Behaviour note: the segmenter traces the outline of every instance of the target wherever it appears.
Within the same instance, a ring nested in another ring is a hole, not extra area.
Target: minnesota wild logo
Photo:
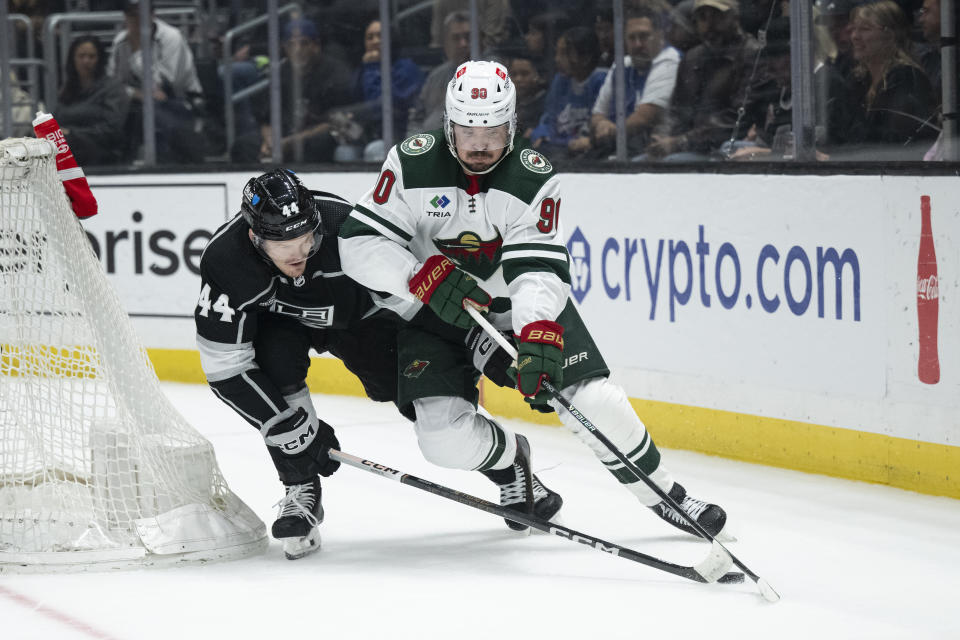
[[[407,155],[420,155],[430,150],[435,143],[435,138],[432,134],[421,133],[408,138],[401,143],[400,150]]]
[[[523,166],[536,173],[545,174],[550,173],[553,168],[549,160],[544,156],[535,150],[531,149],[524,149],[520,155],[520,159]]]
[[[503,239],[498,229],[495,239],[483,240],[477,233],[470,231],[464,231],[455,239],[433,239],[434,244],[441,253],[452,260],[458,267],[483,280],[487,279],[495,273],[501,260]]]
[[[404,369],[403,374],[405,377],[412,378],[418,378],[421,374],[430,363],[430,361],[415,359]]]

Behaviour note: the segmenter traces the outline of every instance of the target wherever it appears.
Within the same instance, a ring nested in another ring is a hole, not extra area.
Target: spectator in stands
[[[870,147],[869,156],[875,159],[879,147],[886,147],[896,159],[919,159],[922,151],[937,134],[935,123],[936,103],[931,83],[916,61],[910,55],[909,27],[905,14],[893,0],[877,0],[855,7],[851,13],[853,50],[856,63],[850,97],[854,115],[844,143],[860,147]],[[927,141],[918,147],[918,141]]]
[[[942,81],[941,62],[942,58],[940,46],[941,36],[941,12],[939,0],[924,0],[922,8],[918,12],[918,21],[926,44],[919,49],[919,62],[931,83],[933,87],[936,103],[940,104],[942,100]]]
[[[545,11],[531,16],[523,33],[522,39],[536,66],[546,78],[552,78],[555,72],[555,50],[559,37],[569,24],[565,16],[554,11]]]
[[[36,50],[35,54],[42,57],[43,37],[43,24],[48,15],[54,13],[63,12],[65,8],[63,0],[8,0],[8,15],[21,14],[26,15],[30,23],[29,27],[20,21],[11,21],[9,25],[11,29],[15,48],[10,51],[12,57],[27,57],[26,44],[28,40],[28,30],[31,31]],[[5,42],[7,33],[5,30],[4,35]]]
[[[15,72],[11,70],[9,74],[9,85],[11,89],[11,131],[13,137],[33,136],[32,121],[34,116],[31,106],[31,100],[29,94],[20,87]],[[0,107],[0,136],[2,136],[7,115]],[[0,104],[2,104],[3,92],[0,88]]]
[[[596,10],[593,24],[595,33],[598,39],[600,53],[598,62],[598,66],[606,68],[610,68],[614,66],[615,60],[615,45],[613,15],[613,10],[609,8],[604,8]]]
[[[760,30],[765,29],[770,19],[789,15],[789,0],[739,0],[738,12],[741,29],[752,36],[757,36]]]
[[[96,36],[81,36],[73,41],[68,51],[64,74],[65,80],[60,92],[57,119],[78,163],[82,166],[113,164],[124,160],[126,147],[123,133],[128,113],[130,100],[124,88],[119,81],[106,75],[107,55],[101,42]]]
[[[332,120],[335,110],[351,105],[351,77],[341,62],[323,54],[317,26],[311,21],[303,18],[290,21],[284,27],[282,36],[284,52],[287,58],[281,70],[282,140],[284,158],[310,162],[332,162],[338,142],[333,134],[334,126]],[[261,124],[261,160],[271,158],[273,137],[266,96],[257,116]]]
[[[225,43],[223,34],[215,32],[209,37],[213,57],[198,64],[198,72],[205,95],[209,117],[207,129],[216,129],[223,126],[223,145],[227,145],[224,115],[224,73],[231,73],[231,91],[236,94],[255,84],[263,78],[269,61],[267,57],[253,55],[251,42],[241,40],[232,52],[227,64],[223,63],[223,47]],[[231,161],[237,163],[257,163],[260,157],[261,137],[254,108],[255,100],[248,96],[234,101],[234,137],[232,147],[227,149]]]
[[[538,125],[531,134],[532,146],[544,152],[548,157],[567,158],[577,156],[590,148],[583,144],[582,138],[589,130],[590,115],[606,75],[606,70],[598,68],[599,50],[596,34],[591,27],[580,26],[568,29],[561,36],[557,44],[555,61],[558,72],[554,77],[547,94],[544,113]]]
[[[790,159],[794,157],[795,147],[792,127],[793,107],[791,79],[790,22],[786,16],[773,19],[767,27],[762,63],[768,72],[772,82],[764,86],[764,120],[753,127],[744,140],[736,141],[733,152],[728,157],[733,160],[772,160]],[[817,103],[816,121],[817,160],[827,159],[827,155],[819,149],[825,145],[830,145],[835,138],[836,130],[849,127],[849,112],[844,101],[833,97],[846,95],[844,82],[830,62],[822,58],[822,53],[815,47],[814,86],[830,88],[823,97],[825,104]]]
[[[659,123],[669,105],[674,88],[681,54],[673,47],[665,44],[663,22],[667,9],[659,3],[650,2],[627,12],[624,23],[624,37],[627,54],[624,59],[624,81],[626,101],[626,129],[628,146],[633,155],[641,153],[649,141],[649,134],[653,126]],[[616,105],[613,88],[616,66],[607,75],[592,111],[591,120],[591,136],[588,141],[597,157],[604,157],[615,151],[616,133]]]
[[[185,39],[178,29],[152,16],[153,74],[157,157],[160,162],[196,162],[201,160],[205,149],[195,113],[203,109],[203,94],[194,63],[193,55]],[[139,140],[142,129],[142,89],[143,59],[140,38],[139,1],[126,0],[124,6],[125,28],[114,39],[107,67],[107,74],[118,79],[124,86],[132,102],[127,125],[128,140]]]
[[[700,43],[700,39],[694,24],[693,15],[694,0],[682,0],[670,11],[666,33],[666,39],[668,44],[684,54]]]
[[[853,0],[819,0],[814,5],[815,10],[816,22],[826,28],[836,48],[836,52],[831,52],[831,57],[838,72],[844,77],[850,77],[854,64],[850,34],[850,14],[853,4]]]
[[[415,106],[412,110],[408,124],[408,134],[442,128],[446,90],[448,84],[458,66],[470,58],[470,18],[468,12],[458,11],[447,15],[443,23],[443,50],[446,61],[433,69],[426,78]]]
[[[488,51],[494,49],[507,42],[511,35],[511,9],[509,0],[477,0],[479,25],[480,51]],[[465,12],[469,22],[470,0],[434,0],[433,5],[431,28],[431,47],[446,47],[446,36],[448,29],[446,18],[456,12]]]
[[[382,139],[381,70],[381,21],[373,20],[367,26],[364,33],[364,53],[361,60],[362,64],[355,74],[354,89],[354,99],[362,105],[354,111],[354,120],[364,128],[363,142],[367,145],[362,154],[363,160],[369,162],[382,162],[386,157],[386,153],[393,141],[386,145]],[[424,75],[419,66],[410,59],[397,56],[397,34],[391,33],[391,83],[394,137],[403,136],[406,132],[409,112],[424,83]]]
[[[942,127],[942,109],[939,108],[942,103],[941,36],[941,17],[939,0],[924,0],[922,8],[918,11],[918,21],[926,44],[919,49],[919,62],[933,85],[934,98],[938,106],[938,124]],[[945,160],[942,130],[934,144],[924,156],[924,160],[933,161],[940,161]]]
[[[535,65],[532,57],[527,51],[513,55],[508,68],[508,73],[515,86],[517,99],[516,107],[517,123],[517,131],[522,137],[529,138],[534,128],[538,123],[544,111],[546,91],[546,85],[540,72]]]
[[[743,33],[739,23],[737,0],[694,0],[694,20],[702,43],[693,48],[681,61],[678,71],[675,91],[664,123],[653,135],[644,155],[636,160],[661,159],[672,161],[697,161],[719,157],[720,148],[726,141],[742,139],[753,125],[763,121],[763,98],[762,85],[770,80],[754,68],[760,46],[752,36]]]

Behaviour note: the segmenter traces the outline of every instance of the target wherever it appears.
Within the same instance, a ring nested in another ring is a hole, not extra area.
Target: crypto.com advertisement
[[[662,175],[608,176],[579,174],[565,176],[561,219],[571,260],[572,294],[612,368],[624,371],[630,395],[888,433],[890,401],[941,404],[955,402],[947,388],[956,389],[957,312],[949,307],[945,274],[955,282],[957,256],[950,239],[957,222],[956,207],[947,182],[919,178]],[[925,193],[934,204],[933,243],[939,248],[940,273],[920,273],[921,197]],[[918,299],[935,298],[939,309],[925,312],[928,328],[918,327]],[[920,359],[932,370],[930,352],[938,355],[937,383],[921,379]],[[940,327],[938,345],[931,347],[929,325]]]

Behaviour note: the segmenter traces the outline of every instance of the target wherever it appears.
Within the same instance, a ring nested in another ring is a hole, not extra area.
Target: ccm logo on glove
[[[278,425],[268,433],[267,439],[268,443],[279,448],[289,455],[294,455],[299,453],[310,445],[316,434],[316,430],[306,411],[302,408],[298,408],[294,415]]]

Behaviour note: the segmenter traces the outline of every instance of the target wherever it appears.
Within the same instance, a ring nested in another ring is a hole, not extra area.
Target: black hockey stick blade
[[[660,559],[530,515],[511,510],[480,498],[446,487],[381,464],[333,449],[328,452],[331,458],[351,466],[498,516],[559,537],[588,546],[598,551],[630,560],[695,582],[733,584],[744,582],[744,573],[728,571],[732,564],[729,554],[716,542],[712,545],[710,554],[696,566],[677,565]]]
[[[780,601],[780,596],[767,581],[752,571],[719,541],[707,531],[693,518],[688,515],[674,500],[635,465],[602,433],[548,381],[544,380],[541,384],[565,410],[576,419],[610,450],[638,479],[642,481],[691,525],[700,536],[710,541],[712,546],[712,553],[721,551],[728,556],[732,564],[741,570],[755,582],[762,597],[769,602],[774,603]]]
[[[687,513],[662,489],[658,486],[641,470],[580,411],[548,380],[542,380],[541,385],[565,410],[585,428],[636,477],[671,507],[702,537],[711,542],[711,554],[722,552],[728,556],[733,564],[740,569],[757,584],[758,589],[763,598],[770,602],[780,601],[780,596],[768,582],[752,571],[720,542]],[[518,351],[493,327],[476,306],[466,301],[464,307],[470,316],[478,323],[480,327],[516,360]]]

